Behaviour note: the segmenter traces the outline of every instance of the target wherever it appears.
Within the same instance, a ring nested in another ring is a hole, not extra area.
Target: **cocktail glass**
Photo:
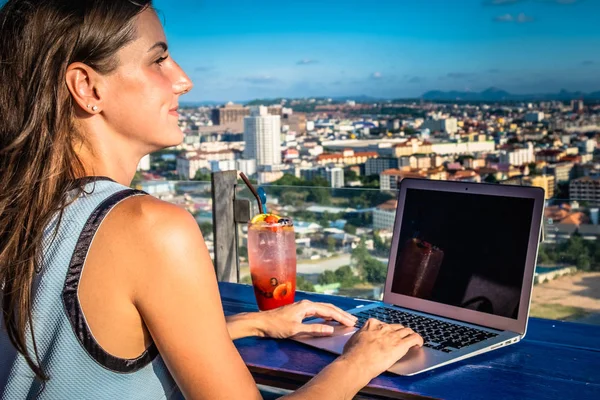
[[[267,222],[262,218],[254,218],[248,225],[248,251],[250,271],[258,308],[262,311],[273,309],[294,302],[296,283],[296,250],[294,228],[290,218],[280,218],[275,216]]]

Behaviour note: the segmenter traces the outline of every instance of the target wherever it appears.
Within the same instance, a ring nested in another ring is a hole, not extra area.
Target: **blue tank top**
[[[108,178],[94,177],[84,181],[85,192],[65,209],[62,220],[54,237],[58,218],[54,219],[44,231],[42,267],[34,282],[33,321],[36,344],[43,369],[50,378],[43,389],[22,355],[18,354],[10,342],[0,319],[0,400],[29,399],[175,399],[183,398],[153,343],[142,355],[134,359],[122,359],[107,353],[95,340],[88,326],[78,300],[78,289],[87,254],[96,232],[102,221],[115,205],[128,198],[147,194],[118,184]],[[29,336],[28,345],[32,355],[32,342]]]

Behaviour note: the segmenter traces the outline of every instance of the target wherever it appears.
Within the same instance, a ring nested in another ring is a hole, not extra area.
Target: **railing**
[[[293,218],[297,237],[298,290],[380,300],[387,269],[394,212],[374,212],[375,207],[395,198],[395,193],[371,189],[335,189],[323,187],[281,186],[265,186],[269,211]],[[579,219],[570,222],[590,222],[590,211],[585,205],[569,210],[570,201],[554,199],[548,202],[544,228],[544,241],[540,246],[530,315],[543,318],[600,324],[600,243],[597,239],[600,232],[598,225],[587,223],[581,225],[552,223],[548,207],[564,206],[552,210],[556,216],[572,214]],[[229,176],[225,187],[212,192],[210,182],[183,181],[170,183],[171,191],[152,194],[185,207],[195,215],[216,265],[219,280],[251,283],[247,259],[246,224],[248,217],[259,212],[253,197],[241,182]],[[232,206],[234,198],[238,200],[237,208]],[[220,218],[215,225],[215,214]]]

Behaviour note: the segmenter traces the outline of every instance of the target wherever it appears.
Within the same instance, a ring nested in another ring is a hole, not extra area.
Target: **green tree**
[[[363,188],[374,188],[379,189],[380,186],[379,181],[379,175],[377,174],[371,174],[373,175],[359,177],[359,178],[363,185]]]
[[[369,256],[368,250],[367,250],[364,237],[362,238],[359,244],[356,248],[352,250],[351,259],[359,272],[360,275],[364,277],[364,268],[366,261]]]
[[[338,282],[340,282],[342,288],[349,288],[353,287],[360,282],[360,278],[354,274],[354,272],[350,266],[344,266],[335,270],[335,274]]]
[[[565,181],[567,182],[558,182],[557,186],[557,190],[555,194],[554,198],[559,199],[569,199],[570,194],[569,189],[569,181]]]
[[[590,269],[592,260],[590,256],[590,251],[584,239],[577,232],[570,237],[568,241],[560,246],[559,250],[563,259],[568,262],[575,264],[578,268],[586,271]]]
[[[333,220],[330,213],[326,211],[326,212],[323,213],[319,219],[319,224],[324,228],[329,228],[330,226],[330,222]]]
[[[290,174],[284,174],[281,178],[271,183],[271,185],[276,186],[307,186],[306,182],[302,179]]]
[[[134,187],[139,184],[143,181],[142,173],[140,171],[136,171],[134,177],[131,182],[131,187]]]
[[[597,240],[593,242],[593,246],[592,255],[593,253],[592,260],[592,264],[591,269],[595,271],[600,271],[600,241]]]
[[[305,202],[309,194],[307,191],[299,191],[295,190],[291,191],[285,190],[287,191],[283,191],[279,197],[280,200],[283,205],[289,205],[297,207],[302,206]]]
[[[329,252],[333,252],[335,251],[336,241],[333,237],[329,236],[327,239],[327,249]]]
[[[324,188],[316,187],[311,189],[307,198],[307,201],[316,203],[320,205],[331,205],[331,190]]]
[[[364,266],[364,277],[366,281],[374,284],[378,284],[385,283],[386,278],[387,274],[387,265],[370,256],[366,258]]]
[[[358,179],[358,177],[357,173],[353,170],[347,169],[349,170],[345,170],[344,174],[345,176],[345,180],[348,181],[354,181]]]
[[[306,181],[306,184],[309,186],[326,187],[330,187],[329,182],[324,178],[320,176],[317,176],[312,179],[308,181]]]
[[[538,251],[538,263],[541,264],[550,264],[552,261],[548,253],[544,247],[545,246],[540,246],[539,250]]]
[[[296,287],[298,290],[310,292],[315,292],[314,285],[309,281],[301,275],[297,275],[296,280]]]
[[[534,163],[529,163],[528,166],[530,174],[530,175],[534,175],[538,174],[539,171],[537,171],[537,165],[534,161]]]
[[[296,211],[293,216],[295,220],[300,220],[308,222],[317,222],[317,217],[315,213],[309,211],[301,210],[300,211]]]
[[[204,237],[207,237],[213,233],[213,227],[212,223],[208,222],[201,222],[200,224],[199,222],[199,227]]]
[[[198,169],[200,170],[197,170],[193,179],[193,180],[202,181],[206,181],[210,182],[211,180],[211,174],[202,172],[202,170]]]
[[[318,276],[318,283],[321,285],[325,285],[334,283],[338,282],[337,278],[334,272],[330,270],[326,270]]]
[[[346,223],[344,227],[344,230],[345,232],[353,235],[356,234],[357,228],[357,227],[348,223]]]
[[[403,130],[405,136],[412,136],[416,134],[418,132],[414,129],[409,127],[404,127]]]
[[[389,253],[390,248],[390,244],[386,241],[381,238],[378,234],[374,234],[374,245],[375,249],[379,255],[388,255]]]
[[[489,174],[484,178],[484,182],[489,183],[498,183],[498,180],[494,174]]]
[[[238,250],[238,255],[239,257],[248,258],[248,248],[245,246],[240,246]]]

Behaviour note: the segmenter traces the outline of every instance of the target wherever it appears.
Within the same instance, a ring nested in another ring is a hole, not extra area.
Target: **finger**
[[[374,318],[369,318],[366,322],[363,328],[364,329],[369,330],[376,329],[383,324],[385,324],[383,322],[378,320]]]
[[[322,303],[311,303],[305,311],[305,317],[316,316],[322,318],[329,318],[337,321],[347,326],[354,326],[357,320],[345,312],[341,312],[334,308],[326,305]]]
[[[298,330],[297,334],[306,334],[317,337],[324,336],[328,336],[332,335],[334,331],[334,327],[329,325],[319,324],[301,324]]]
[[[423,343],[423,338],[419,335],[415,333],[414,333],[405,337],[401,340],[401,344],[406,345],[410,348],[414,346],[422,347],[424,342]]]
[[[400,324],[389,324],[389,326],[393,329],[391,330],[397,331],[405,328],[404,325]]]
[[[335,311],[339,313],[341,315],[349,319],[349,321],[352,321],[352,325],[353,325],[357,322],[358,318],[342,309],[332,304],[328,303],[316,303],[323,306],[331,308]]]
[[[416,333],[410,328],[404,328],[396,330],[396,334],[402,338],[403,338]]]

